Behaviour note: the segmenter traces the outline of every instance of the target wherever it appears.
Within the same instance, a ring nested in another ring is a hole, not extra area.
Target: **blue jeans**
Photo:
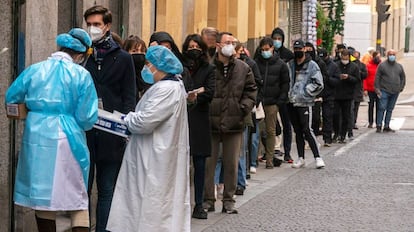
[[[222,145],[220,142],[219,147],[219,153],[215,170],[214,183],[217,184],[224,183],[222,167]]]
[[[248,127],[246,127],[243,133],[243,139],[241,152],[238,165],[238,169],[237,186],[241,186],[244,190],[246,186],[246,155],[248,148],[248,140],[249,132]]]
[[[121,165],[121,161],[119,162],[99,162],[95,163],[96,167],[96,181],[98,193],[98,198],[96,210],[96,232],[107,232],[106,227],[111,205],[112,199],[117,178]],[[92,185],[94,178],[94,173],[95,167],[92,163],[91,167],[89,179],[89,195],[92,189]]]
[[[253,167],[257,167],[257,158],[259,146],[260,136],[259,120],[255,120],[255,133],[252,133],[251,136],[251,145],[250,162],[250,166]]]
[[[377,105],[378,110],[377,112],[376,123],[377,127],[381,127],[382,125],[383,119],[384,121],[384,128],[389,128],[390,120],[391,122],[392,112],[395,106],[399,93],[393,94],[389,93],[385,91],[381,90],[381,96],[378,100],[378,107]],[[385,121],[384,118],[384,112],[385,114]]]

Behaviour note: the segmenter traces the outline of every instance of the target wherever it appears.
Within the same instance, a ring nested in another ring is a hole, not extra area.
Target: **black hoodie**
[[[284,47],[285,37],[283,30],[281,28],[277,27],[272,32],[271,37],[274,38],[272,37],[276,34],[278,34],[282,36],[282,46],[278,49],[275,48],[275,50],[279,55],[279,56],[283,61],[287,62],[294,58],[294,56],[293,52],[288,49],[289,48]]]
[[[189,91],[193,89],[193,84],[191,80],[191,76],[189,71],[187,67],[185,66],[189,65],[185,63],[185,60],[183,56],[179,50],[172,37],[169,33],[161,31],[159,32],[155,32],[151,35],[149,44],[150,44],[155,41],[159,44],[162,42],[169,42],[171,46],[171,50],[174,54],[181,62],[184,68],[183,72],[181,74],[185,87],[186,90]]]

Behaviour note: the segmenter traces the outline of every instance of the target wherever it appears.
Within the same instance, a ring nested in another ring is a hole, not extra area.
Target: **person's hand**
[[[365,95],[363,96],[368,96],[368,91],[366,90],[364,90],[363,94]]]
[[[340,77],[341,81],[342,80],[348,79],[348,74],[341,74]]]
[[[194,103],[196,101],[197,97],[197,91],[190,91],[189,93],[188,91],[187,101],[191,103]]]
[[[377,90],[376,93],[378,98],[381,98],[381,94],[382,95],[380,90]]]

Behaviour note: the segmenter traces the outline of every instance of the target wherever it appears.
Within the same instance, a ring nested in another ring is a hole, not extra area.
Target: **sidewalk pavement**
[[[265,169],[265,163],[258,162],[257,173],[255,174],[251,174],[251,178],[248,181],[248,185],[242,196],[236,196],[235,200],[236,202],[236,208],[238,208],[267,190],[272,188],[296,174],[300,169],[291,168],[291,164],[287,163],[283,163],[280,167],[276,167],[273,169]],[[237,217],[237,215],[230,215],[221,213],[222,203],[220,199],[218,199],[215,204],[216,212],[208,214],[208,220],[192,219],[191,230],[193,232],[200,232],[215,224],[225,217]],[[362,114],[367,115],[367,104],[365,104],[360,107],[361,120],[360,118],[357,124],[359,129],[354,131],[354,140],[356,139],[362,134],[366,133],[370,130],[375,130],[367,128],[368,124],[367,120],[362,118]],[[343,144],[333,143],[331,147],[324,147],[322,136],[317,137],[319,143],[321,144],[320,149],[320,155],[322,158],[326,155],[334,152],[342,147]],[[315,168],[315,162],[311,150],[305,150],[305,158],[306,164],[305,168]],[[291,155],[294,160],[298,159],[295,139],[293,136]],[[348,140],[349,144],[353,140]],[[326,163],[328,168],[329,163]],[[319,170],[323,172],[323,169]]]
[[[406,75],[406,86],[404,90],[400,95],[396,106],[394,110],[390,127],[397,130],[414,130],[414,78],[411,78],[414,74],[414,53],[406,53],[402,59],[397,61],[403,65]],[[300,169],[291,168],[291,164],[284,163],[279,167],[272,169],[265,169],[265,163],[259,163],[256,174],[251,174],[251,179],[248,180],[248,184],[243,196],[236,196],[236,208],[238,208],[251,200],[267,190],[272,188],[296,174]],[[225,217],[237,217],[237,215],[229,215],[221,213],[222,203],[218,199],[215,204],[216,212],[208,214],[208,220],[192,219],[191,232],[200,232],[215,224]],[[353,131],[354,135],[354,140],[348,140],[347,144],[352,143],[358,143],[359,139],[358,137],[373,131],[374,129],[367,128],[368,124],[367,116],[368,102],[361,102],[358,118],[357,125],[359,129]],[[317,136],[318,142],[322,145],[320,148],[320,154],[322,158],[339,151],[344,145],[335,143],[330,147],[324,147],[322,136]],[[315,168],[314,159],[311,150],[305,150],[305,156],[306,164],[305,168]],[[294,160],[298,159],[295,140],[293,136],[293,141],[291,155]],[[329,163],[326,163],[327,168],[329,168]]]

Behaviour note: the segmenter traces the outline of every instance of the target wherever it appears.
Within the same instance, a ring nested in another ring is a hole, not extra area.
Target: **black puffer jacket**
[[[276,34],[278,34],[282,36],[282,46],[278,49],[276,51],[281,59],[285,62],[287,63],[288,62],[294,58],[294,56],[293,52],[284,46],[285,39],[285,35],[283,30],[281,28],[277,27],[272,32],[271,37],[274,38],[272,37]]]
[[[244,119],[246,115],[250,113],[256,101],[257,89],[253,74],[249,66],[244,62],[238,59],[232,57],[228,65],[228,72],[227,76],[224,76],[224,64],[218,60],[217,55],[213,61],[216,66],[216,84],[214,96],[210,106],[210,118],[213,133],[227,133],[242,132],[245,127]]]
[[[259,68],[260,74],[263,80],[263,86],[259,90],[258,100],[262,102],[263,105],[270,105],[287,103],[288,101],[289,81],[290,83],[289,72],[288,67],[285,62],[280,59],[276,53],[271,58],[265,59],[260,55],[255,60]]]

